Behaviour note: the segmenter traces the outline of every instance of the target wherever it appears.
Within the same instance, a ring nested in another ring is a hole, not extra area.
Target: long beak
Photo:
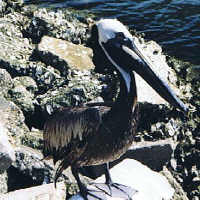
[[[152,65],[153,65],[149,58],[145,56],[143,51],[140,47],[140,45],[137,38],[134,39],[130,41],[125,43],[116,43],[116,40],[111,41],[111,40],[107,43],[103,44],[104,51],[105,51],[109,54],[110,58],[114,60],[114,63],[117,63],[118,67],[120,66],[120,68],[125,69],[127,66],[129,70],[132,70],[139,74],[159,95],[172,105],[179,109],[185,113],[187,113],[188,109],[186,105],[177,97],[167,83],[160,79],[152,69]],[[116,54],[121,56],[117,57]]]

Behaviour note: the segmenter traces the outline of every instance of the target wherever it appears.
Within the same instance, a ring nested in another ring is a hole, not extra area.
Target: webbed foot
[[[131,198],[137,191],[133,189],[130,187],[123,185],[124,184],[115,183],[111,182],[113,183],[102,184],[100,183],[95,184],[96,189],[97,188],[106,194],[112,197],[116,197],[129,200],[132,200],[132,198]]]
[[[83,200],[103,200],[107,199],[105,197],[105,193],[101,192],[103,191],[92,189],[90,189],[86,188],[83,184],[80,189],[79,187],[80,191],[80,195],[85,199]]]

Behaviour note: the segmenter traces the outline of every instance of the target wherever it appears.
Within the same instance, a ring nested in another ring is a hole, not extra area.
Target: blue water
[[[189,61],[195,64],[200,64],[200,0],[127,0],[67,0],[63,1],[49,0],[41,0],[37,1],[31,0],[26,0],[26,2],[33,3],[37,2],[39,6],[72,7],[83,10],[88,10],[99,17],[104,17],[117,18],[130,27],[130,28],[135,29],[139,32],[145,33],[145,38],[157,41],[163,48],[167,54],[175,56],[183,60]]]

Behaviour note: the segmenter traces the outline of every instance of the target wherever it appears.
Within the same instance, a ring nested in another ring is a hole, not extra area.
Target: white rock
[[[131,159],[126,159],[122,161],[122,162],[115,166],[110,170],[112,178],[113,181],[117,183],[123,184],[132,188],[138,191],[132,197],[133,200],[170,200],[172,199],[174,194],[174,190],[168,182],[166,178],[160,174],[156,172],[153,171],[139,162]],[[105,181],[104,175],[95,180],[95,183],[104,183]],[[70,198],[70,200],[85,200],[78,194]],[[122,198],[117,198],[106,196],[105,200],[122,200]]]
[[[174,190],[168,182],[166,178],[160,174],[152,170],[139,162],[132,159],[126,159],[122,161],[122,162],[115,166],[110,170],[112,178],[114,182],[123,184],[129,186],[138,191],[134,196],[134,200],[168,200],[172,199],[174,192]],[[104,175],[96,180],[98,182],[104,182]]]

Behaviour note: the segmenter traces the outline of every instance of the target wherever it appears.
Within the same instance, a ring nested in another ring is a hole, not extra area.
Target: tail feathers
[[[58,179],[61,175],[64,170],[69,167],[70,164],[67,162],[65,161],[67,160],[63,160],[59,165],[56,171],[54,179],[54,186],[56,189],[56,184]]]

